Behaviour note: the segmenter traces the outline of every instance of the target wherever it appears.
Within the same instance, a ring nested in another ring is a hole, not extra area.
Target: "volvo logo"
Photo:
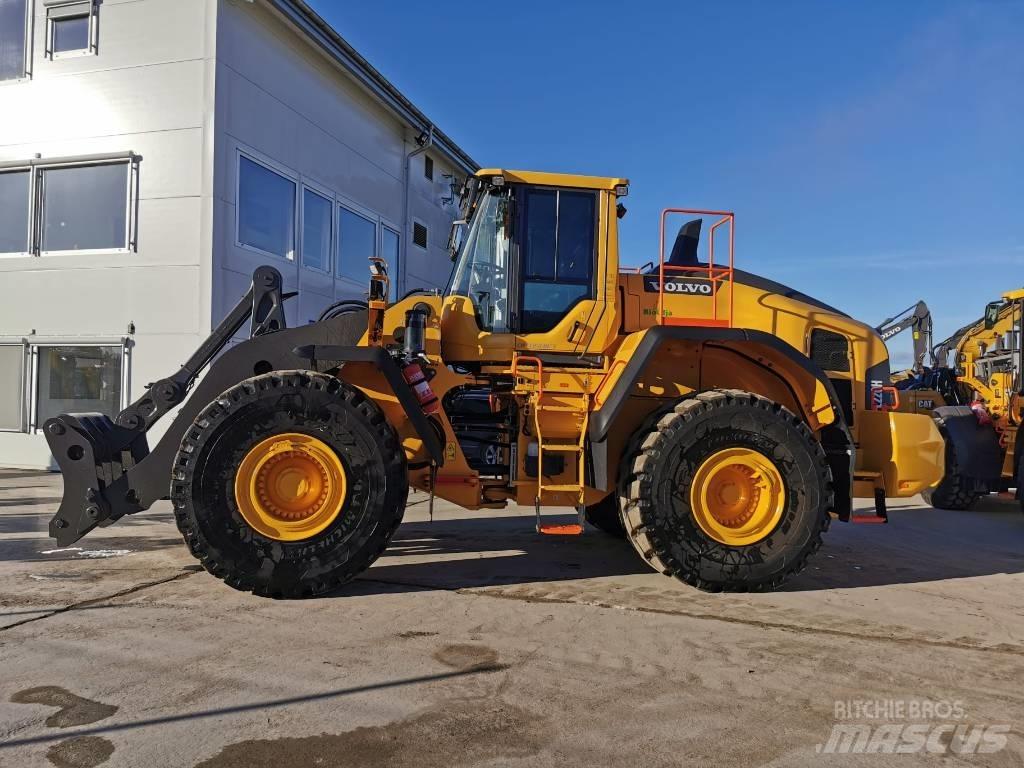
[[[888,339],[897,334],[903,330],[902,326],[898,325],[885,330],[881,333],[881,337],[883,341]]]
[[[668,294],[702,296],[712,296],[715,291],[713,282],[706,279],[670,276],[666,278],[664,292]],[[644,291],[650,293],[659,293],[660,282],[658,276],[644,276]]]

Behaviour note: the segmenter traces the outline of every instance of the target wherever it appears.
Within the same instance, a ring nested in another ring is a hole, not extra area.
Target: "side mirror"
[[[986,330],[992,330],[998,321],[1000,310],[1002,306],[1002,302],[992,302],[986,305],[984,317],[984,326]]]
[[[453,221],[449,235],[447,247],[450,255],[450,259],[454,262],[461,247],[467,222],[463,219]]]

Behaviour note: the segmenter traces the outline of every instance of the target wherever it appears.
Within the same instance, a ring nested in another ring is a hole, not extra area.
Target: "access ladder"
[[[533,416],[534,433],[537,443],[537,469],[535,502],[536,528],[539,533],[553,535],[578,535],[583,532],[585,467],[585,444],[590,412],[590,394],[585,392],[545,392],[543,363],[540,358],[516,354],[513,360],[512,372],[517,378],[517,384],[528,391],[528,404]],[[570,493],[575,495],[578,520],[572,524],[551,524],[542,522],[540,510],[542,497],[545,491]],[[576,470],[574,483],[544,483],[544,457],[546,452],[574,455],[576,459]],[[553,439],[544,437],[543,416],[549,413],[571,414],[574,433],[571,437],[563,436]],[[524,363],[532,365],[527,376],[521,367]]]

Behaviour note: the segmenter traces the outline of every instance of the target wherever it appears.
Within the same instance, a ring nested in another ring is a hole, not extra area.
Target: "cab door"
[[[609,190],[515,184],[504,190],[490,190],[478,206],[479,222],[472,223],[465,250],[460,256],[445,305],[443,343],[446,361],[509,362],[515,353],[552,353],[572,362],[572,357],[601,356],[615,337],[619,321],[615,296],[617,277],[617,222],[613,195]]]
[[[605,190],[523,185],[515,189],[516,223],[516,270],[513,276],[513,312],[511,325],[516,352],[562,354],[569,363],[572,357],[598,357],[604,352],[615,332],[618,321],[615,298],[617,248],[608,247],[617,241],[617,219],[614,213],[614,196]]]

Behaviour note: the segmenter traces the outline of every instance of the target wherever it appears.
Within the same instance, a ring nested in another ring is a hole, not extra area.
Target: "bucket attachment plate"
[[[51,451],[63,475],[64,491],[60,507],[49,525],[49,533],[61,547],[73,544],[95,527],[112,523],[124,515],[141,510],[137,497],[128,486],[126,472],[149,454],[145,433],[117,425],[106,415],[95,413],[65,414],[49,420],[44,424],[44,432]]]

